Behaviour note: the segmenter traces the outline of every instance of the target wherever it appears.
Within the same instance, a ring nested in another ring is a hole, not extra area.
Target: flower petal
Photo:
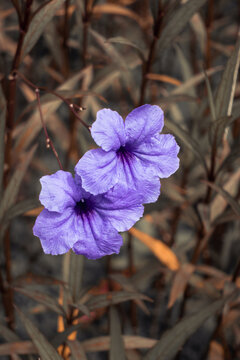
[[[141,197],[141,201],[138,203],[150,203],[156,201],[160,193],[160,183],[158,178],[150,166],[146,167],[144,162],[140,159],[132,152],[130,157],[118,157],[118,162],[117,166],[118,174],[118,184],[123,185],[128,189],[133,190],[138,193],[139,197]]]
[[[149,141],[138,145],[133,151],[136,156],[140,159],[145,167],[151,167],[155,170],[155,174],[161,178],[166,178],[173,174],[179,167],[179,159],[177,156],[179,151],[179,147],[175,140],[173,136],[169,134],[161,134],[154,137]]]
[[[96,120],[92,125],[91,132],[92,136],[95,141],[103,150],[107,151],[112,150],[116,150],[120,148],[120,146],[125,144],[125,134],[124,123],[122,117],[115,111],[108,109],[103,109],[99,111],[98,110]]]
[[[78,218],[79,224],[79,234],[80,240],[74,244],[73,251],[78,254],[81,254],[85,256],[90,259],[97,259],[106,255],[110,255],[114,253],[119,253],[121,247],[123,242],[122,238],[114,227],[99,214],[94,211],[87,216]]]
[[[126,142],[130,144],[139,144],[149,138],[155,135],[162,130],[164,123],[164,118],[162,109],[159,106],[146,104],[135,109],[126,117],[125,124],[126,138]]]
[[[75,202],[81,199],[81,192],[77,185],[76,185],[71,173],[60,170],[55,173],[55,174],[43,176],[40,180],[42,187],[39,198],[40,201],[49,211],[62,212],[70,206],[74,206]]]
[[[62,215],[56,212],[51,212],[45,209],[43,210],[37,218],[35,224],[33,228],[33,232],[35,236],[39,237],[44,251],[47,254],[57,255],[66,253],[71,249],[74,244],[78,239],[77,230],[75,224],[75,217],[74,210],[70,208],[67,208]]]
[[[95,210],[104,218],[110,221],[114,228],[120,231],[126,231],[131,227],[142,217],[144,210],[142,203],[142,196],[137,192],[124,186],[117,184],[116,186],[105,194],[101,195],[95,198]]]
[[[116,184],[118,180],[117,165],[117,154],[113,151],[106,152],[101,149],[95,149],[89,151],[80,159],[75,168],[75,172],[82,178],[82,185],[85,190],[95,195],[106,192]]]

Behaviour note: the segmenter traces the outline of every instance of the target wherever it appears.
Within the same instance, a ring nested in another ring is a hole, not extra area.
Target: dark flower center
[[[127,162],[128,163],[133,157],[133,155],[130,150],[128,146],[122,146],[118,149],[117,154],[117,155],[123,162]]]
[[[80,216],[85,214],[86,215],[90,213],[93,208],[93,203],[89,200],[91,199],[81,199],[80,201],[76,203],[75,207],[75,211],[77,215],[81,215]]]

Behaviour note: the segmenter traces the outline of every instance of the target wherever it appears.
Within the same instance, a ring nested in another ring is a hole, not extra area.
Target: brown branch
[[[146,90],[148,80],[146,76],[150,71],[151,73],[151,69],[154,59],[157,42],[159,38],[162,25],[162,21],[163,13],[161,3],[161,1],[159,1],[159,6],[157,19],[155,25],[154,24],[153,35],[154,35],[151,43],[147,61],[143,63],[142,72],[142,80],[140,94],[139,105],[140,105],[144,104],[144,101]]]
[[[16,78],[10,75],[8,79],[9,81],[7,100],[6,125],[7,130],[6,135],[7,135],[5,151],[5,162],[7,166],[6,171],[4,175],[4,183],[5,187],[7,187],[9,174],[11,170],[11,161],[12,139],[12,133],[14,126],[14,120],[16,104]],[[3,302],[7,316],[8,326],[13,329],[14,327],[14,316],[13,299],[13,295],[11,287],[11,262],[10,239],[10,234],[8,229],[5,236],[4,246],[5,260],[5,265],[6,277],[9,285],[6,289],[6,301]],[[33,0],[27,0],[26,2],[23,20],[22,21],[19,11],[21,10],[17,9],[19,24],[19,37],[17,46],[11,69],[13,71],[19,68],[21,59],[21,54],[25,36],[27,32],[30,20],[31,7]]]

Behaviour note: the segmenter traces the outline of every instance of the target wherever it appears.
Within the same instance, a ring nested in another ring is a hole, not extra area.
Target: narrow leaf
[[[28,30],[24,39],[24,43],[23,44],[21,57],[23,58],[29,53],[40,37],[45,29],[46,25],[51,21],[56,12],[64,2],[66,0],[50,0],[36,11],[31,20]]]
[[[72,359],[77,360],[87,360],[87,358],[84,350],[80,342],[76,340],[72,341],[67,341],[68,346],[69,345],[71,352]]]
[[[173,358],[191,335],[196,332],[199,327],[211,316],[215,314],[224,306],[224,304],[229,297],[229,296],[216,301],[209,305],[205,307],[196,313],[190,316],[187,316],[171,329],[165,332],[162,337],[158,342],[146,355],[142,360],[156,360],[160,359],[169,360]]]
[[[226,191],[222,188],[215,184],[205,180],[203,180],[201,181],[205,183],[212,188],[220,194],[221,194],[224,199],[226,200],[238,217],[240,217],[240,206],[236,200]]]
[[[210,83],[207,73],[204,71],[205,80],[207,88],[209,104],[211,113],[212,120],[215,121],[216,119],[216,112],[214,103],[213,96]]]
[[[131,279],[127,278],[121,274],[111,274],[110,277],[113,280],[119,283],[125,291],[137,292],[137,288],[132,284]],[[150,314],[148,309],[142,300],[137,299],[133,301],[145,312],[145,313],[149,315]]]
[[[13,331],[1,324],[0,325],[0,331],[1,337],[2,337],[6,340],[10,342],[18,341],[19,339],[19,338]]]
[[[166,14],[165,19],[165,23],[158,42],[158,47],[161,51],[165,48],[172,44],[175,39],[184,28],[187,24],[195,12],[196,12],[205,4],[206,0],[190,0],[180,6],[169,14]]]
[[[33,354],[37,354],[38,351],[32,341],[16,341],[14,342],[10,342],[5,344],[1,344],[0,347],[0,356],[16,355],[17,354],[22,355]]]
[[[89,300],[88,301],[85,305],[89,308],[90,311],[100,308],[108,306],[131,300],[140,299],[142,299],[148,301],[153,301],[150,298],[142,294],[134,292],[120,291],[122,292],[109,292],[105,294],[97,295],[96,295]]]
[[[193,76],[184,82],[176,88],[169,94],[173,95],[177,95],[180,94],[185,93],[190,89],[196,86],[201,83],[204,79],[205,76],[203,71]],[[216,67],[208,69],[205,72],[208,77],[222,70],[224,68],[221,66],[216,66]]]
[[[146,246],[150,248],[150,249],[158,259],[170,269],[174,271],[178,269],[180,265],[178,260],[176,256],[172,250],[169,247],[159,240],[156,239],[147,234],[146,234],[139,230],[135,228],[131,228],[129,231],[130,233],[144,243]]]
[[[183,83],[181,81],[175,78],[162,74],[148,73],[146,76],[147,79],[152,80],[159,81],[167,83],[178,86],[179,86]]]
[[[144,60],[146,59],[146,52],[141,48],[137,45],[129,40],[129,39],[119,36],[115,37],[108,38],[106,42],[109,43],[115,43],[129,46],[137,50],[138,53],[141,59]]]
[[[62,360],[62,358],[57,352],[53,346],[49,343],[45,337],[35,326],[18,308],[16,308],[20,317],[20,318],[33,342],[37,349],[41,358],[45,360]]]
[[[151,348],[156,344],[157,340],[139,336],[125,335],[122,336],[123,339],[125,349],[147,349]],[[85,352],[91,352],[106,351],[110,349],[110,337],[108,336],[101,336],[99,337],[91,338],[91,339],[83,341],[82,343],[83,349],[84,347]]]
[[[31,161],[37,147],[35,144],[28,153],[25,153],[20,164],[15,171],[12,176],[4,194],[1,204],[0,209],[0,220],[1,220],[5,212],[15,203],[18,193],[21,184],[26,171]]]
[[[37,208],[41,205],[38,199],[33,198],[31,199],[27,199],[19,202],[11,207],[6,213],[4,217],[4,221],[8,222],[12,219],[18,216],[22,215],[27,212]]]
[[[120,319],[116,308],[112,306],[110,309],[110,357],[109,355],[110,360],[124,360],[126,359],[125,354],[123,341],[121,333],[121,328]]]
[[[77,302],[79,300],[80,290],[81,292],[83,274],[84,260],[84,256],[78,255],[74,254],[76,253],[71,252],[70,255],[70,262],[69,277],[68,281],[72,296],[73,302]]]
[[[195,269],[195,267],[191,264],[183,264],[176,274],[174,278],[169,298],[168,304],[168,308],[171,308],[179,297],[183,294],[189,280],[191,276]]]
[[[200,162],[203,166],[207,174],[208,171],[206,162],[202,154],[201,148],[197,141],[194,139],[192,137],[189,133],[176,124],[171,121],[167,119],[165,119],[165,124],[168,129],[184,143],[187,147],[191,149],[193,153],[200,161]]]
[[[18,288],[14,288],[14,290],[40,303],[51,310],[61,315],[65,315],[64,309],[62,307],[55,299],[44,293],[38,291],[27,289]]]
[[[4,158],[5,140],[5,128],[6,108],[6,103],[4,95],[2,91],[2,88],[0,84],[0,199],[2,198],[3,188],[3,184],[4,164]]]
[[[232,112],[232,107],[236,84],[239,65],[240,57],[240,35],[239,37],[234,50],[231,56],[228,61],[224,71],[217,91],[215,104],[216,106],[216,118],[220,118],[226,116],[230,116]]]
[[[142,27],[146,27],[146,20],[141,17],[135,12],[123,6],[111,3],[107,3],[105,4],[98,4],[93,7],[92,12],[94,15],[103,14],[109,14],[116,15],[125,16],[134,20]]]

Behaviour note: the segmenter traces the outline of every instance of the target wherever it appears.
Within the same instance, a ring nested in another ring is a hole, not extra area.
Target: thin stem
[[[87,53],[88,37],[88,28],[89,24],[90,16],[91,15],[88,8],[88,0],[84,0],[84,15],[82,21],[83,19],[83,53],[82,51],[83,59],[83,67],[85,67],[87,63],[87,59],[88,55]]]
[[[239,258],[235,269],[232,277],[232,281],[233,283],[236,282],[238,277],[240,273],[240,258]]]
[[[81,111],[86,109],[82,107],[77,105],[78,104],[74,104],[56,92],[45,87],[35,85],[30,81],[22,74],[18,71],[15,71],[15,72],[19,77],[36,91],[38,89],[46,92],[52,94],[62,100],[68,106],[70,111],[74,114],[81,124],[90,131],[90,127],[80,118],[77,112],[77,111]]]
[[[60,169],[63,170],[63,168],[57,152],[50,138],[49,137],[46,126],[44,122],[41,106],[40,100],[39,89],[35,89],[35,91],[37,99],[38,107],[41,121],[44,131],[46,139],[46,147],[49,148],[49,146],[52,150],[58,162]]]
[[[63,73],[67,76],[69,72],[69,63],[68,48],[67,41],[68,43],[69,31],[69,26],[68,11],[70,3],[70,0],[66,0],[65,5],[64,19],[63,32],[63,44],[62,42],[63,47],[64,61],[64,66]]]
[[[133,240],[132,233],[131,235],[128,231],[128,270],[130,278],[134,273],[135,271],[134,264],[134,257],[133,244]],[[130,305],[130,315],[132,327],[134,332],[136,333],[137,327],[137,312],[136,303],[132,301]]]
[[[143,63],[142,74],[142,80],[140,94],[139,105],[145,104],[144,103],[144,101],[146,90],[148,80],[146,76],[151,70],[152,65],[154,58],[157,42],[159,38],[162,24],[162,18],[163,14],[161,5],[161,1],[159,1],[159,5],[158,14],[157,20],[154,26],[154,35],[151,43],[147,61]]]
[[[9,80],[8,98],[7,105],[6,124],[8,129],[7,136],[6,148],[5,157],[7,165],[7,170],[5,174],[5,185],[7,182],[8,175],[11,167],[11,159],[12,137],[12,132],[14,125],[14,120],[16,101],[16,78],[10,75]],[[11,72],[12,72],[18,69],[20,64],[21,58],[21,53],[24,40],[29,24],[31,11],[31,7],[33,0],[27,0],[25,8],[24,18],[21,22],[19,16],[19,26],[20,30],[19,34],[19,38],[15,55],[13,60]]]
[[[88,56],[87,52],[88,44],[88,31],[91,14],[91,10],[89,8],[89,2],[88,0],[84,0],[84,13],[82,17],[83,26],[82,49],[82,53],[79,55],[82,56],[82,68],[85,68],[87,64],[87,60]],[[76,119],[72,119],[70,126],[70,138],[69,147],[66,156],[66,160],[65,164],[67,168],[68,167],[70,159],[72,153],[78,153],[77,140],[77,124],[75,120]],[[82,104],[82,101],[80,98],[79,104],[80,108]]]

